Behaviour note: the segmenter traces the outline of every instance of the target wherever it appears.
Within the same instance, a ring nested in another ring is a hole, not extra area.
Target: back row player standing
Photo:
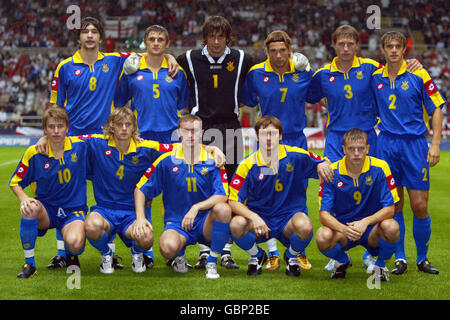
[[[51,89],[50,103],[57,105],[66,109],[70,121],[68,135],[73,136],[89,134],[101,134],[103,125],[107,123],[107,119],[114,106],[113,101],[116,89],[117,82],[124,66],[126,59],[131,54],[125,53],[105,53],[98,51],[104,38],[104,31],[102,23],[98,19],[91,17],[87,17],[81,20],[81,28],[77,30],[80,48],[73,56],[66,59],[59,64],[54,74]],[[58,255],[53,258],[48,268],[58,268],[66,266],[64,243],[59,232],[57,232],[57,239]],[[166,55],[169,60],[169,73],[173,75],[177,65],[172,56]]]

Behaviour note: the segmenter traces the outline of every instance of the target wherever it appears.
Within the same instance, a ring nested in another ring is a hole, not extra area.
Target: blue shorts
[[[425,136],[420,136],[416,137],[410,136],[405,137],[403,136],[393,135],[381,132],[378,139],[377,157],[384,160],[388,163],[397,186],[404,186],[410,189],[417,190],[430,190],[429,164],[427,161],[427,156],[429,148]]]
[[[265,216],[261,216],[261,217],[271,231],[269,233],[269,238],[261,237],[257,238],[257,243],[261,243],[266,241],[272,238],[278,239],[284,246],[288,248],[290,244],[289,239],[286,239],[284,235],[284,230],[286,226],[293,216],[300,211],[296,211],[285,215],[281,215],[269,218]]]
[[[330,130],[327,135],[325,143],[324,157],[327,157],[331,162],[335,162],[340,160],[345,156],[342,149],[343,139],[345,132],[341,131],[334,131]],[[370,146],[369,151],[369,156],[376,156],[376,150],[378,142],[377,141],[377,135],[374,129],[364,132],[366,132],[368,136],[368,141]]]
[[[204,237],[203,230],[204,225],[207,217],[208,217],[209,211],[208,213],[197,216],[194,221],[193,228],[187,232],[181,228],[181,222],[170,222],[172,221],[165,222],[165,226],[164,231],[169,230],[175,230],[186,238],[186,246],[191,245],[198,243],[204,244],[210,247],[210,242],[207,242]]]
[[[172,144],[178,142],[180,142],[179,138],[176,132],[176,127],[172,130],[160,132],[156,131],[151,131],[141,132],[140,135],[143,139],[156,141],[162,144]],[[174,138],[174,140],[171,139]]]
[[[125,233],[130,226],[136,219],[136,215],[135,210],[127,210],[111,209],[103,207],[97,206],[92,206],[90,212],[96,212],[100,214],[110,225],[110,235],[118,234],[121,238],[124,243],[127,247],[131,247],[132,241],[126,238]]]
[[[46,210],[50,221],[49,228],[45,230],[38,230],[38,236],[42,236],[46,234],[47,230],[55,228],[61,231],[64,227],[66,225],[76,220],[80,220],[84,222],[85,220],[85,216],[88,211],[88,206],[83,206],[71,208],[65,208],[55,207],[47,204],[41,201],[41,202]]]
[[[347,240],[347,245],[342,249],[345,251],[349,250],[359,245],[360,245],[366,248],[372,256],[378,256],[378,254],[379,248],[374,248],[370,247],[368,241],[370,233],[375,226],[375,224],[373,225],[368,226],[365,232],[361,238],[357,241],[352,241],[348,239]]]

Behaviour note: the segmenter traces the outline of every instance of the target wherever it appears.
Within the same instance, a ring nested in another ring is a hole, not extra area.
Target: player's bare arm
[[[181,225],[183,230],[188,231],[192,229],[194,222],[195,219],[199,211],[206,210],[213,208],[217,203],[224,202],[224,203],[228,200],[228,196],[218,195],[214,195],[203,201],[197,203],[193,205],[185,215],[182,221]]]
[[[271,230],[266,224],[262,218],[256,213],[247,208],[245,205],[237,201],[229,201],[229,204],[234,214],[241,216],[245,218],[249,221],[250,231],[254,233],[257,237],[264,236],[269,239],[269,231]]]
[[[440,146],[442,130],[442,126],[443,114],[441,108],[436,108],[432,116],[432,120],[433,136],[431,145],[428,152],[427,159],[429,163],[430,167],[432,167],[439,163],[440,159]]]

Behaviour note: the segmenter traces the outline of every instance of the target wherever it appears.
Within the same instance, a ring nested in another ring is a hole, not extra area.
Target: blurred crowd
[[[306,53],[315,69],[330,61],[334,54],[331,45],[331,34],[339,24],[350,24],[361,31],[361,45],[364,50],[364,56],[383,62],[376,43],[378,36],[371,30],[367,30],[366,21],[370,14],[365,11],[371,5],[379,5],[382,17],[392,19],[392,26],[415,32],[422,32],[423,43],[429,48],[417,57],[422,62],[447,99],[450,97],[450,73],[449,54],[450,40],[448,35],[449,19],[449,2],[445,0],[371,0],[351,1],[347,0],[313,1],[286,0],[281,2],[266,0],[198,0],[136,1],[126,0],[112,1],[108,0],[94,1],[81,0],[76,4],[80,7],[82,16],[94,15],[105,21],[106,17],[131,16],[139,17],[136,36],[131,39],[122,39],[116,43],[115,48],[133,50],[139,45],[146,27],[152,24],[161,24],[169,30],[172,44],[175,48],[201,46],[200,32],[203,21],[210,15],[222,15],[230,19],[235,37],[234,46],[251,48],[257,62],[266,58],[262,49],[265,37],[274,29],[283,29],[292,37],[294,50]],[[74,33],[67,30],[66,21],[70,14],[65,11],[72,3],[68,0],[33,0],[24,2],[0,1],[0,122],[5,126],[14,126],[21,115],[41,115],[48,104],[49,95],[48,88],[57,64],[77,49],[77,43]],[[42,49],[28,51],[29,47]],[[311,125],[315,125],[316,120],[311,120]]]

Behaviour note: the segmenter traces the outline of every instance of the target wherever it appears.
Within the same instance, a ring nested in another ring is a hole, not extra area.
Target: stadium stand
[[[267,34],[274,29],[283,29],[292,37],[295,50],[304,53],[310,59],[312,67],[316,69],[332,58],[331,33],[339,24],[351,24],[361,31],[361,55],[383,61],[379,49],[380,30],[368,30],[366,23],[368,16],[366,8],[374,4],[380,6],[382,15],[381,24],[382,30],[397,29],[406,33],[410,40],[408,57],[417,57],[428,70],[446,98],[450,97],[449,28],[449,2],[444,0],[425,1],[421,0],[380,1],[366,0],[355,2],[346,0],[320,1],[305,1],[289,0],[281,2],[266,0],[232,0],[228,1],[206,0],[133,1],[129,0],[111,1],[78,1],[82,16],[94,15],[105,21],[108,44],[104,49],[113,48],[117,51],[138,51],[145,28],[152,24],[162,24],[169,30],[171,39],[171,53],[177,55],[189,48],[201,45],[200,29],[203,22],[209,15],[224,15],[230,20],[236,40],[233,44],[252,53],[257,61],[264,60],[263,42]],[[66,22],[69,16],[65,9],[71,4],[69,0],[57,1],[32,0],[24,2],[2,1],[0,7],[0,133],[13,132],[15,127],[26,123],[33,126],[48,105],[48,89],[56,66],[63,59],[73,54],[77,47],[75,35],[67,29]],[[323,108],[310,107],[310,125],[318,125],[323,115]],[[448,110],[444,110],[446,116],[443,133],[448,136],[450,132],[450,121]]]

